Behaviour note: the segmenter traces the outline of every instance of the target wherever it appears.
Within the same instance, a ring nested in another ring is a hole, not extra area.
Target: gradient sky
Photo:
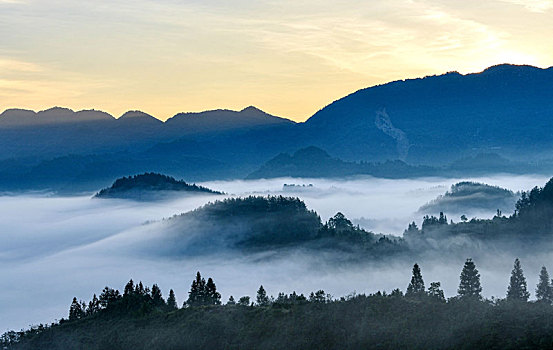
[[[432,0],[308,1],[286,0],[277,1],[213,0],[0,0],[0,110],[17,107],[39,110],[56,105],[76,109],[97,108],[118,116],[130,109],[140,109],[164,120],[180,111],[196,111],[219,108],[240,109],[252,104],[270,113],[301,121],[331,102],[358,89],[392,80],[436,74],[454,70],[464,73],[480,71],[490,65],[507,62],[548,67],[553,65],[553,0],[484,0],[444,1]]]

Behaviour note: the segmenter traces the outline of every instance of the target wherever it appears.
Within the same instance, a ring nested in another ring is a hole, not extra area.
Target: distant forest
[[[537,250],[547,249],[548,245],[540,244],[550,241],[553,230],[553,178],[543,187],[520,193],[520,198],[513,205],[516,209],[507,217],[499,208],[492,219],[470,218],[463,214],[455,223],[442,212],[438,215],[425,215],[420,226],[413,222],[406,228],[402,237],[371,232],[353,224],[343,213],[339,212],[325,222],[300,199],[281,196],[230,198],[207,204],[195,210],[167,219],[176,234],[164,254],[208,254],[227,249],[239,249],[243,251],[255,251],[299,246],[316,251],[327,250],[341,252],[342,259],[373,259],[390,258],[397,255],[415,259],[429,251],[447,252],[465,255],[490,244],[496,249],[509,249],[515,253],[526,246],[531,245]],[[511,201],[512,192],[488,186],[485,191],[506,193]],[[187,235],[186,244],[178,238]],[[189,232],[195,233],[191,238]]]
[[[172,289],[165,300],[159,287],[155,284],[150,288],[130,280],[125,286],[123,292],[107,287],[87,303],[74,298],[69,308],[68,317],[49,325],[40,324],[27,330],[6,332],[0,338],[2,349],[265,349],[526,349],[544,349],[553,346],[553,295],[552,282],[545,267],[541,269],[535,292],[536,302],[528,302],[530,293],[520,261],[515,259],[505,298],[483,299],[479,270],[471,259],[467,259],[461,270],[457,295],[448,299],[444,297],[440,282],[431,282],[427,288],[419,265],[415,264],[405,293],[399,289],[367,295],[356,294],[335,298],[321,290],[305,295],[296,293],[269,295],[261,284],[253,300],[249,296],[231,297],[223,304],[215,283],[212,278],[204,279],[199,271],[191,284],[187,299],[180,308]]]

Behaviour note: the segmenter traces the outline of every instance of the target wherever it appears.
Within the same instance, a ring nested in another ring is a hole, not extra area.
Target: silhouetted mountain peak
[[[25,125],[32,124],[36,117],[36,112],[31,110],[21,109],[8,109],[4,111],[4,112],[0,114],[0,127],[3,126],[10,127],[17,126],[21,126]]]
[[[240,113],[245,114],[256,114],[269,115],[269,114],[254,106],[248,106],[240,111]]]
[[[505,64],[500,64],[488,67],[480,73],[474,73],[477,74],[488,74],[517,73],[532,72],[536,72],[544,70],[544,69],[537,67],[529,65],[519,65],[504,63]]]
[[[327,152],[320,148],[314,146],[311,146],[304,148],[297,151],[293,154],[293,158],[297,160],[312,160],[316,159],[323,160],[330,159],[331,157]]]
[[[118,122],[129,123],[136,123],[152,125],[161,125],[164,123],[158,119],[147,113],[137,110],[132,111],[128,111],[118,118]]]

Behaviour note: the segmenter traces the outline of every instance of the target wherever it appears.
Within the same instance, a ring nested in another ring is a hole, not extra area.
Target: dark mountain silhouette
[[[418,79],[401,80],[360,90],[329,105],[318,112],[300,127],[304,130],[298,139],[305,145],[313,145],[324,148],[339,157],[349,160],[373,160],[401,159],[417,163],[437,164],[477,153],[498,153],[509,158],[522,159],[531,155],[533,159],[540,157],[553,148],[553,140],[550,136],[553,129],[553,68],[544,69],[528,66],[498,65],[487,69],[480,73],[463,75],[455,72]]]
[[[245,178],[250,179],[288,177],[339,177],[357,175],[369,175],[384,178],[408,178],[424,176],[450,176],[454,177],[470,175],[474,176],[492,173],[544,173],[551,170],[550,166],[538,166],[521,162],[512,162],[496,154],[491,153],[481,154],[456,160],[447,165],[439,166],[414,165],[398,160],[389,160],[381,162],[351,162],[332,157],[325,151],[314,146],[310,146],[299,150],[292,154],[282,153],[271,159]]]
[[[69,169],[57,169],[58,182],[68,183],[81,176],[70,169],[86,167],[91,157],[95,159],[96,172],[110,172],[109,178],[146,171],[170,173],[196,181],[215,178],[243,178],[277,155],[312,146],[321,148],[345,162],[360,162],[383,163],[393,170],[393,177],[414,176],[419,173],[406,164],[431,166],[438,169],[438,175],[464,174],[469,169],[479,169],[480,174],[499,172],[543,172],[553,169],[553,137],[553,68],[544,69],[528,66],[498,65],[478,73],[462,75],[456,72],[422,78],[397,81],[360,90],[328,105],[304,123],[296,123],[267,114],[251,106],[241,111],[218,110],[195,113],[180,113],[163,123],[142,112],[130,112],[117,119],[106,113],[94,110],[77,112],[62,108],[54,108],[37,113],[25,110],[6,110],[0,116],[0,190],[9,188],[7,178],[20,177],[24,183],[33,183],[44,189],[37,179],[24,179],[35,168],[64,157],[80,157],[78,162]],[[322,157],[321,162],[328,170],[312,171],[305,176],[340,176],[356,172],[388,177],[391,170],[351,170],[362,165],[345,164]],[[251,176],[299,176],[305,167],[297,162],[287,172],[257,173]],[[281,162],[291,162],[284,155],[264,167],[264,172]],[[204,170],[187,164],[198,161],[213,165]],[[117,164],[123,158],[125,166]]]
[[[43,159],[72,154],[85,154],[126,151],[137,152],[150,148],[157,143],[178,139],[184,136],[199,138],[209,138],[224,132],[245,132],[251,129],[259,130],[280,125],[294,125],[292,121],[267,114],[254,107],[249,107],[241,111],[219,110],[196,113],[180,113],[164,123],[150,115],[140,111],[129,111],[117,119],[104,112],[92,110],[75,112],[66,108],[55,107],[47,110],[38,112],[16,109],[9,109],[0,114],[0,159],[28,157]],[[211,154],[208,158],[218,158]]]
[[[287,153],[282,153],[268,161],[259,169],[248,175],[247,179],[286,177],[336,177],[356,175],[369,175],[392,178],[430,175],[435,174],[437,170],[433,168],[425,166],[412,166],[398,160],[394,161],[387,161],[382,163],[348,162],[332,157],[326,152],[318,147],[311,146],[299,150],[291,155]]]
[[[101,190],[93,197],[100,198],[117,198],[143,200],[162,199],[169,195],[182,194],[224,194],[221,192],[216,191],[194,184],[189,184],[185,182],[166,175],[154,173],[145,173],[143,174],[119,178],[109,187]]]
[[[273,116],[251,106],[239,111],[225,110],[221,109],[196,113],[180,113],[171,118],[166,121],[167,126],[180,130],[184,133],[201,133],[226,130],[248,128],[271,125],[288,124],[294,124],[291,120]]]

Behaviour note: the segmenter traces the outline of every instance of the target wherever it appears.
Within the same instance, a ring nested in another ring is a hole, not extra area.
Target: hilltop
[[[143,200],[161,198],[173,194],[212,194],[219,195],[224,193],[193,184],[189,184],[181,180],[177,180],[170,176],[154,173],[145,173],[143,174],[119,178],[109,187],[101,190],[93,197],[98,198],[118,198]]]

